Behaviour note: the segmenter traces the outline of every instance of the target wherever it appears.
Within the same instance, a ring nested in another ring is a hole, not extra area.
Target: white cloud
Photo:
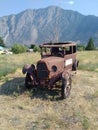
[[[63,5],[61,4],[65,5],[64,4],[74,5],[75,4],[75,0],[60,0],[59,3],[59,4]]]
[[[69,3],[67,4],[73,5],[75,2],[71,0],[67,2]]]

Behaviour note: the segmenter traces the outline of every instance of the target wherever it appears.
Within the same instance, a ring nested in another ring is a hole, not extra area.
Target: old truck
[[[72,84],[72,74],[77,71],[78,64],[79,62],[76,58],[76,54],[77,48],[75,43],[71,42],[66,42],[62,43],[45,43],[39,46],[41,50],[41,58],[36,64],[36,65],[33,64],[29,65],[25,65],[22,69],[23,74],[26,74],[25,81],[25,85],[28,89],[29,86],[43,86],[47,87],[52,90],[52,89],[58,80],[59,81],[61,82],[61,97],[64,99],[68,97],[69,96]]]

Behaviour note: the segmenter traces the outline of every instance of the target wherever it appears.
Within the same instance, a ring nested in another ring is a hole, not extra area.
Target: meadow
[[[39,53],[28,53],[13,55],[0,55],[0,130],[97,130],[98,128],[98,57],[98,51],[82,51],[84,52],[79,52],[77,53],[77,57],[79,60],[79,68],[76,75],[73,78],[72,87],[70,95],[67,99],[63,100],[60,99],[60,90],[58,89],[54,89],[50,92],[49,90],[41,88],[36,88],[29,90],[27,90],[24,86],[24,81],[25,75],[22,74],[21,70],[24,64],[29,63],[36,63],[39,58],[40,60],[40,56]]]
[[[18,69],[16,68],[21,68],[26,64],[36,63],[38,59],[39,61],[40,57],[39,53],[35,52],[37,53],[24,53],[20,54],[6,55],[0,55],[0,77],[4,76],[9,73],[13,73]]]

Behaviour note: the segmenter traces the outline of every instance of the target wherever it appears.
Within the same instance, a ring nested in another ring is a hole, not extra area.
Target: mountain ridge
[[[41,43],[53,41],[54,42],[61,41],[59,42],[70,41],[74,41],[79,42],[83,44],[86,44],[91,36],[94,40],[96,46],[98,46],[98,42],[97,44],[98,38],[98,17],[92,15],[88,15],[86,16],[77,12],[78,11],[66,10],[56,6],[49,6],[49,7],[38,9],[28,9],[23,11],[19,13],[14,15],[14,14],[2,17],[0,17],[0,36],[3,37],[4,40],[7,46],[10,46],[14,44],[15,43],[19,43],[27,45],[36,44],[41,44]]]

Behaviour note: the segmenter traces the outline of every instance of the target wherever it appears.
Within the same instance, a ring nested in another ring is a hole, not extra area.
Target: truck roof
[[[39,46],[40,47],[51,47],[49,48],[54,47],[63,47],[72,46],[76,46],[76,43],[72,42],[61,42],[57,43],[45,43]]]

